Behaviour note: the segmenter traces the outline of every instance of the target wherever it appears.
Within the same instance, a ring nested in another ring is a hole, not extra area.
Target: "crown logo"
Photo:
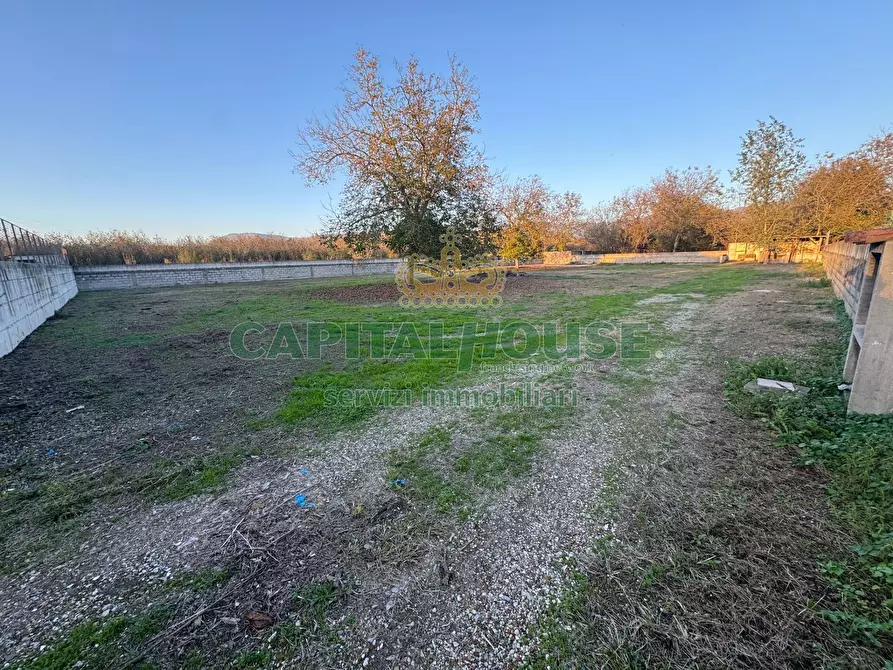
[[[506,271],[491,261],[476,257],[464,262],[456,244],[460,237],[450,226],[439,238],[445,245],[441,251],[439,263],[425,256],[414,254],[398,266],[396,273],[396,282],[402,295],[398,304],[410,307],[437,307],[441,306],[462,307],[495,306],[501,304],[502,299],[500,294],[505,285]]]

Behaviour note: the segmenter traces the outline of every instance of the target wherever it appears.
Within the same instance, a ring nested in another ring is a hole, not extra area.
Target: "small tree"
[[[750,240],[771,250],[775,240],[797,234],[797,225],[793,208],[793,197],[806,165],[806,158],[802,151],[803,140],[796,137],[785,124],[770,116],[769,122],[758,121],[758,127],[747,132],[742,141],[738,167],[731,172],[732,179],[740,186],[747,211],[747,233]]]
[[[617,198],[614,205],[619,213],[618,220],[626,236],[630,242],[631,250],[638,252],[645,252],[649,245],[653,241],[656,230],[654,219],[652,215],[654,200],[652,190],[645,188],[634,188],[626,191]]]
[[[631,249],[630,242],[624,231],[620,221],[620,215],[616,199],[598,205],[590,209],[586,215],[586,221],[582,231],[582,235],[586,242],[594,247],[595,251],[602,253],[616,253],[625,252]]]
[[[543,249],[536,244],[527,231],[522,228],[514,226],[509,226],[502,229],[499,244],[500,256],[506,260],[524,261],[532,259],[540,255]]]
[[[652,212],[656,234],[663,248],[674,252],[678,250],[692,251],[706,249],[713,243],[708,232],[716,218],[721,217],[720,201],[722,194],[718,174],[709,167],[703,170],[693,167],[678,171],[668,169],[662,177],[654,180],[651,188],[653,201]]]
[[[540,177],[533,175],[502,187],[499,199],[499,209],[506,227],[522,231],[530,246],[536,249],[536,256],[545,250],[565,251],[576,240],[581,236],[585,218],[582,207],[582,197],[575,192],[556,193],[546,186]],[[503,240],[514,239],[516,235],[508,234],[503,236]]]
[[[552,193],[539,177],[535,175],[517,181],[512,184],[502,186],[499,197],[499,210],[505,225],[500,245],[500,255],[509,259],[538,257],[546,247],[550,234],[549,210]],[[524,255],[517,255],[522,248]]]

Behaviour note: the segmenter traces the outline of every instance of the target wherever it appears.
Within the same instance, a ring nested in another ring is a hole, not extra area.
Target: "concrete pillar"
[[[849,412],[871,414],[893,413],[893,240],[884,242],[871,244],[862,292],[855,317],[846,370],[852,377],[852,390],[849,403]]]

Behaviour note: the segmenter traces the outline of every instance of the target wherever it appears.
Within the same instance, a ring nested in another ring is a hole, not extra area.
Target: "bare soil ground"
[[[880,656],[836,638],[811,604],[833,598],[817,577],[816,564],[849,542],[828,517],[822,471],[797,467],[794,453],[774,447],[768,433],[728,412],[720,386],[729,359],[807,351],[835,337],[830,289],[809,286],[792,269],[656,266],[533,272],[508,280],[504,315],[524,315],[560,303],[589,321],[626,293],[639,302],[624,318],[652,325],[648,361],[596,360],[586,369],[558,375],[579,390],[581,405],[568,415],[421,407],[383,409],[370,419],[334,432],[289,424],[276,419],[295,377],[315,364],[287,359],[244,361],[229,353],[229,331],[243,320],[270,324],[322,314],[333,320],[394,303],[398,293],[388,280],[272,283],[81,294],[0,364],[0,481],[3,492],[0,659],[15,667],[344,667],[881,667]],[[480,374],[468,383],[482,389],[505,381],[553,383],[555,373],[527,371],[499,376]],[[408,463],[415,468],[404,491],[393,474]],[[492,469],[508,444],[513,446],[504,471]],[[312,506],[296,505],[296,494],[304,494]]]

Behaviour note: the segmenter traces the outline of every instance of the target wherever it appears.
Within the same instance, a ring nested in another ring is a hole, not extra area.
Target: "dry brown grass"
[[[104,232],[94,231],[81,235],[68,235],[56,234],[48,237],[66,248],[74,265],[110,265],[123,264],[224,262],[347,259],[353,258],[352,252],[339,240],[332,247],[318,236],[300,237],[289,237],[278,235],[257,235],[249,234],[209,238],[187,236],[171,240],[149,236],[141,231],[113,231]],[[383,248],[373,252],[372,257],[382,257],[388,255]]]
[[[819,578],[816,558],[843,550],[847,541],[829,521],[826,508],[815,505],[824,495],[825,479],[820,470],[791,467],[796,455],[771,445],[761,435],[749,436],[750,426],[732,419],[719,436],[708,412],[699,420],[695,405],[697,395],[686,403],[685,416],[655,448],[644,448],[635,453],[618,486],[628,494],[618,500],[616,530],[612,542],[604,543],[586,572],[588,583],[585,616],[598,635],[581,641],[578,656],[608,667],[735,667],[739,668],[882,667],[882,660],[870,650],[839,639],[810,604],[820,609],[831,606],[833,596]]]

